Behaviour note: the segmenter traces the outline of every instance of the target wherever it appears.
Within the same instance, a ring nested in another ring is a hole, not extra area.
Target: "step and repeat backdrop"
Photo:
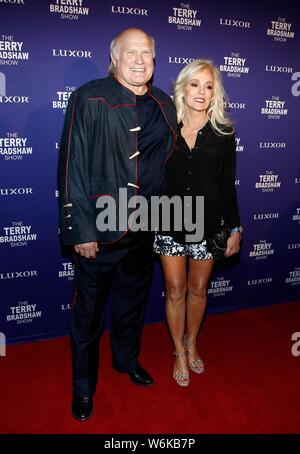
[[[227,109],[236,127],[237,185],[244,236],[242,248],[239,257],[215,268],[208,291],[208,309],[210,313],[300,299],[300,149],[299,145],[300,123],[300,14],[290,2],[241,2],[237,0],[211,2],[196,0],[187,3],[165,0],[158,3],[148,0],[100,1],[92,0],[0,0],[0,292],[0,332],[5,334],[8,342],[19,342],[68,334],[74,271],[71,258],[61,249],[58,232],[58,213],[56,172],[59,144],[68,98],[74,89],[92,79],[106,76],[109,62],[109,42],[123,29],[131,26],[140,27],[155,38],[157,51],[154,84],[171,94],[172,84],[181,69],[195,58],[210,58],[220,68],[229,98]],[[164,320],[165,298],[161,269],[157,262],[145,322]],[[107,308],[107,326],[109,322],[109,312]]]

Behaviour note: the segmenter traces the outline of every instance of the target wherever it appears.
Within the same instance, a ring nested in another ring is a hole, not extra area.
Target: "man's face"
[[[136,91],[137,87],[145,86],[152,76],[154,68],[153,57],[153,53],[151,43],[146,34],[138,30],[134,30],[123,33],[125,34],[119,38],[115,54],[112,59],[116,69],[115,75],[118,81],[134,92]]]

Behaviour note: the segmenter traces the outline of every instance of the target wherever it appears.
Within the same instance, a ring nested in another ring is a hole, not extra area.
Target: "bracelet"
[[[241,235],[243,231],[243,229],[240,225],[239,227],[236,227],[230,230],[230,234],[239,232]]]

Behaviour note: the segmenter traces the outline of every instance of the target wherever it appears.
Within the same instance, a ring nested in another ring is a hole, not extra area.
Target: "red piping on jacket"
[[[113,109],[121,107],[134,106],[135,108],[136,104],[121,104],[111,105],[107,102],[105,98],[99,97],[95,97],[93,98],[88,98],[88,101],[99,100],[100,100],[107,104],[107,106]]]
[[[112,194],[106,194],[102,193],[104,194],[100,193],[102,194],[98,194],[91,196],[91,199],[93,199],[105,196],[112,196]]]
[[[68,141],[68,149],[67,153],[66,170],[66,181],[65,185],[66,199],[66,203],[68,206],[69,201],[68,196],[68,174],[69,168],[68,170],[70,154],[70,149],[72,130],[73,124],[75,111],[76,99],[76,94],[74,94],[74,103],[72,111],[71,121],[70,125]]]
[[[136,158],[136,186],[139,186],[138,181],[138,163],[139,155],[137,155]],[[137,106],[136,108],[136,128],[139,125],[138,112]],[[139,147],[138,146],[138,135],[139,133],[137,131],[136,136],[136,152],[137,152]],[[136,188],[135,193],[136,197],[138,194],[138,188]],[[127,232],[130,228],[130,226],[128,226],[128,229]]]
[[[108,243],[100,243],[99,241],[100,246],[102,244],[112,244],[117,242],[121,239],[127,234],[130,229],[130,226],[128,226],[128,229],[117,239],[112,241]],[[138,187],[138,156],[137,154],[136,161],[136,184]],[[138,150],[138,133],[136,133],[136,153]],[[136,110],[136,128],[138,125],[138,116],[137,107]],[[138,188],[135,188],[135,194],[137,197]],[[136,104],[134,104],[132,105],[136,107]]]
[[[138,115],[136,106],[136,102],[135,104],[124,104],[110,105],[105,99],[105,98],[100,97],[96,97],[94,98],[88,98],[89,101],[96,100],[100,100],[105,102],[108,107],[112,108],[127,107],[127,106],[134,107],[136,108],[136,126],[138,126]],[[99,244],[102,245],[112,244],[117,242],[126,235],[129,230],[130,230],[130,226],[128,226],[128,229],[120,236],[115,240],[107,242],[103,242],[99,241]],[[135,182],[138,187],[138,155],[136,158],[136,178]],[[105,195],[112,195],[110,194],[99,194],[91,197],[91,199],[95,199],[97,197]],[[138,134],[136,134],[136,153],[138,150]],[[137,189],[138,191],[137,187],[134,194],[137,195]]]

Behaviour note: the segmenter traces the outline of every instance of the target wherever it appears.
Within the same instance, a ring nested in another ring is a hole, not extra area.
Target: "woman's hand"
[[[239,252],[240,247],[241,235],[239,232],[236,232],[231,234],[227,241],[227,247],[225,253],[224,252],[225,257],[229,257]]]

